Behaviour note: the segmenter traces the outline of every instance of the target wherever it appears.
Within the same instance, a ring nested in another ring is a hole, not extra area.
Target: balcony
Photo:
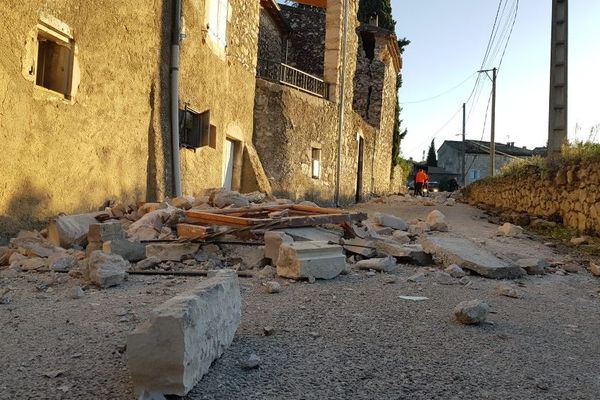
[[[321,79],[286,64],[274,61],[264,60],[259,60],[257,68],[257,77],[263,79],[280,83],[321,98],[328,99],[328,84]]]

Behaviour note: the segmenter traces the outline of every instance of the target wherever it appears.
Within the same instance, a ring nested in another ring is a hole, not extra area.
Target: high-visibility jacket
[[[427,175],[424,171],[419,171],[416,175],[415,181],[417,182],[415,183],[425,183],[429,179]]]

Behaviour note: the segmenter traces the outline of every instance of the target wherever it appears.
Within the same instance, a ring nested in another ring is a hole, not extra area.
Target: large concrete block
[[[313,277],[317,279],[332,279],[339,275],[345,267],[345,257],[342,251],[342,247],[338,245],[331,245],[324,242],[309,242],[307,241],[281,245],[277,265],[277,274],[282,277],[297,279]]]
[[[224,269],[201,283],[194,289],[169,300],[153,310],[150,320],[140,325],[127,338],[128,367],[137,393],[150,392],[182,396],[188,393],[208,371],[212,362],[221,356],[231,343],[241,319],[241,299],[238,281],[234,271]]]
[[[121,223],[119,222],[110,222],[106,223],[95,223],[89,225],[89,230],[87,234],[88,242],[101,242],[108,241],[125,238],[125,232]]]

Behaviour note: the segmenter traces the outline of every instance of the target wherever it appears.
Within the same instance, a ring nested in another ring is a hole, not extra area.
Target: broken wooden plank
[[[246,218],[226,215],[222,214],[218,214],[207,212],[190,211],[186,211],[186,222],[233,226],[251,226],[261,222],[266,222],[263,220],[252,219]]]
[[[177,236],[181,239],[195,239],[193,240],[201,239],[214,232],[214,229],[211,227],[199,225],[195,225],[189,224],[181,223],[177,225]]]

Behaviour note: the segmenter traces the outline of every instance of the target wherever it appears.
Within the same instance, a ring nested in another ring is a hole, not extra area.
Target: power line
[[[460,87],[470,80],[477,73],[473,73],[460,83],[445,91],[437,95],[423,99],[415,101],[409,101],[399,103],[402,105],[422,103],[434,100],[447,94]]]

